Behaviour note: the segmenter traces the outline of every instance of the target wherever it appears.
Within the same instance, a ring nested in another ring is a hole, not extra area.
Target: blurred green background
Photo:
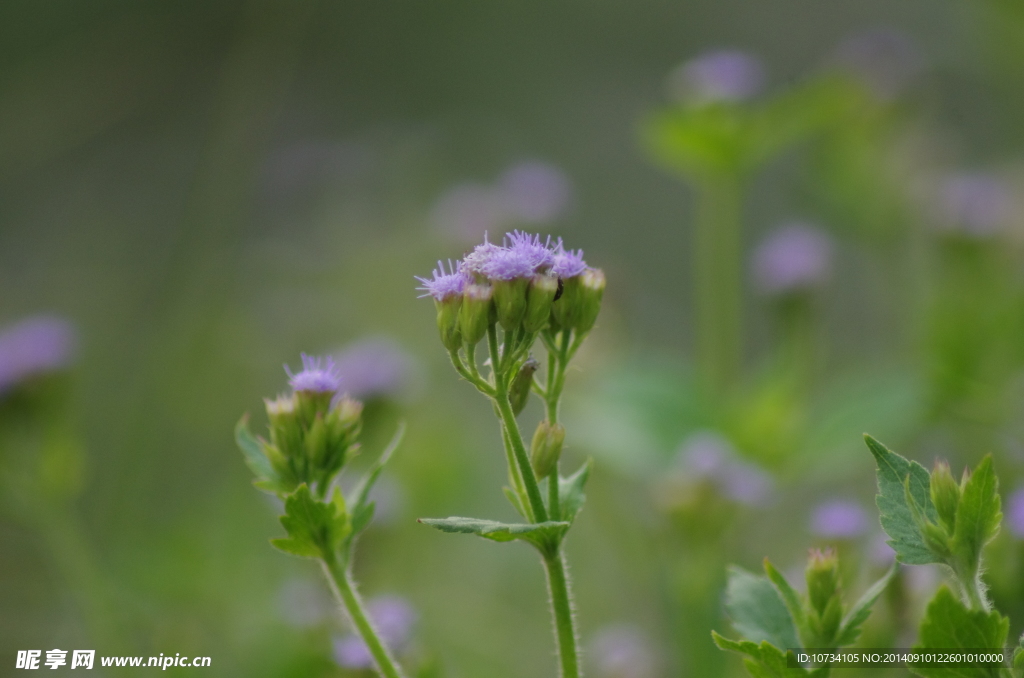
[[[0,523],[0,663],[6,676],[19,649],[96,649],[99,654],[208,654],[216,676],[368,676],[334,661],[334,641],[346,633],[312,565],[271,550],[278,506],[255,490],[230,433],[244,411],[262,428],[262,399],[287,387],[282,366],[377,336],[403,352],[400,384],[369,399],[364,445],[372,458],[403,419],[409,431],[387,474],[384,514],[360,545],[356,570],[366,596],[401,595],[418,617],[404,653],[428,675],[500,678],[552,675],[554,661],[542,573],[529,549],[436,533],[414,522],[416,517],[463,515],[510,519],[498,429],[486,402],[456,378],[436,337],[432,304],[416,298],[414,276],[513,226],[561,236],[609,276],[605,306],[567,387],[568,467],[596,457],[588,502],[567,545],[590,674],[618,678],[741,676],[739,663],[713,649],[709,630],[729,631],[720,602],[728,562],[755,569],[765,554],[788,572],[799,572],[808,546],[839,545],[853,594],[886,566],[873,503],[873,464],[859,438],[865,430],[926,465],[939,456],[961,467],[994,452],[1009,520],[989,562],[993,594],[1019,635],[1023,621],[1024,497],[1011,502],[1024,476],[1024,407],[1022,146],[1024,13],[1012,2],[715,2],[565,3],[75,2],[12,0],[0,6],[0,329],[37,313],[59,314],[77,326],[79,347],[73,370],[2,395],[0,462],[7,472]],[[737,184],[742,205],[733,275],[743,323],[727,389],[702,382],[694,243],[708,181],[652,130],[657,112],[685,128],[693,109],[673,102],[670,74],[683,62],[718,48],[746,50],[764,62],[764,91],[735,110],[780,107],[782,121],[819,116],[778,143]],[[757,286],[756,251],[781,223],[810,223],[828,240],[827,275],[778,295]],[[877,612],[864,643],[910,646],[920,608],[940,579],[929,571],[906,574]],[[867,32],[895,44],[865,76],[849,36]],[[867,86],[828,90],[839,63],[861,75]],[[723,467],[761,489],[736,491]],[[33,482],[50,489],[44,501],[23,497]],[[494,200],[520,187],[519,209]],[[828,509],[847,517],[841,530],[828,522]],[[872,91],[872,75],[896,84]],[[820,98],[798,98],[823,82]]]

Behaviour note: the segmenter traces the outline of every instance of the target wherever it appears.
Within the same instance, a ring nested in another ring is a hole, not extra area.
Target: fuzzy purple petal
[[[550,274],[560,278],[570,278],[582,274],[588,267],[583,258],[583,250],[567,251],[560,248],[553,256]]]
[[[510,280],[531,277],[534,273],[535,268],[531,259],[522,252],[505,248],[501,248],[492,253],[482,268],[483,275],[492,280]]]
[[[285,369],[290,378],[289,385],[296,391],[306,391],[320,393],[333,393],[338,391],[340,387],[340,379],[333,358],[329,357],[323,359],[310,356],[306,354],[302,354],[303,369],[300,373],[292,374],[286,365]]]
[[[74,359],[77,342],[77,336],[73,325],[62,318],[53,316],[35,316],[22,321],[0,333],[0,394],[26,379],[36,375],[60,370],[69,366]]]
[[[444,301],[452,297],[461,295],[467,279],[462,269],[461,262],[453,265],[449,260],[449,266],[447,272],[442,261],[438,261],[438,267],[432,271],[432,278],[415,277],[423,284],[416,290],[424,292],[420,297],[432,296],[438,301]]]

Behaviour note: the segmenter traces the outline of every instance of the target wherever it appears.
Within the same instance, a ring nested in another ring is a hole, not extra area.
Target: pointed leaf
[[[244,455],[246,463],[260,481],[268,481],[273,484],[277,479],[277,475],[263,451],[259,441],[250,431],[248,425],[249,415],[245,414],[235,426],[235,437],[236,443]]]
[[[866,591],[847,613],[843,621],[838,634],[837,646],[841,647],[852,645],[860,635],[862,626],[870,615],[872,607],[888,585],[898,570],[898,565],[894,563],[886,573]]]
[[[865,435],[865,440],[877,463],[878,494],[876,500],[881,516],[882,527],[890,538],[889,543],[896,552],[898,561],[909,564],[925,564],[942,561],[941,557],[928,548],[906,499],[905,486],[925,517],[932,522],[937,522],[938,518],[930,497],[930,476],[924,467],[893,452],[870,436]]]
[[[730,567],[728,575],[725,605],[734,627],[746,639],[759,643],[766,641],[780,648],[793,648],[800,647],[792,618],[779,594],[767,578],[755,575],[737,567]]]
[[[504,542],[519,539],[527,541],[541,547],[550,540],[559,538],[571,525],[567,522],[555,522],[551,521],[535,524],[509,524],[488,520],[459,517],[451,517],[443,519],[422,519],[418,521],[445,532],[474,534],[493,541]]]
[[[744,664],[750,674],[756,678],[788,678],[792,676],[805,676],[812,674],[802,667],[789,668],[788,651],[783,651],[765,640],[759,644],[749,641],[734,641],[724,637],[712,630],[712,636],[715,643],[720,649],[739,653],[746,656]]]
[[[288,539],[274,539],[271,543],[280,550],[304,557],[322,557],[329,556],[347,534],[347,520],[345,514],[338,514],[338,505],[335,501],[327,502],[320,502],[313,497],[307,485],[303,484],[285,500],[285,515],[281,516],[280,521],[288,533]]]
[[[914,651],[942,650],[947,652],[966,649],[992,649],[1003,648],[1008,634],[1009,619],[994,611],[969,610],[947,586],[942,585],[929,604],[919,632],[920,644],[914,647]],[[926,678],[994,678],[1000,674],[998,668],[983,666],[967,666],[953,664],[941,666],[912,666],[911,671]]]
[[[799,595],[792,587],[782,574],[765,558],[763,562],[764,569],[769,580],[776,590],[789,612],[794,625],[798,628],[803,625],[803,619],[804,615],[803,608]]]
[[[593,466],[593,459],[589,458],[572,476],[565,478],[559,477],[559,502],[561,510],[561,519],[571,523],[582,508],[585,501],[584,489]]]
[[[353,493],[352,506],[356,507],[367,502],[371,491],[386,464],[403,439],[406,427],[403,421],[398,427],[390,442],[377,460],[368,470]]]
[[[968,479],[964,487],[957,511],[952,546],[956,555],[966,563],[973,565],[975,571],[980,562],[982,548],[998,534],[1002,518],[1000,497],[998,491],[998,480],[993,469],[991,456],[987,455],[981,462]]]
[[[519,497],[511,487],[505,486],[502,488],[506,497],[520,516],[526,518],[528,518]]]

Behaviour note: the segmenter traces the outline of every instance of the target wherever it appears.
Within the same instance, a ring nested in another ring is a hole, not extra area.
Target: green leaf
[[[872,607],[888,585],[898,570],[898,565],[894,563],[886,573],[866,591],[847,613],[841,625],[837,638],[837,645],[840,647],[852,645],[860,636],[861,628],[870,615]]]
[[[344,510],[343,500],[339,500],[340,492],[329,502],[318,501],[312,495],[307,485],[303,484],[285,499],[285,514],[280,519],[288,534],[288,538],[271,539],[272,545],[284,552],[303,557],[331,557],[350,529]]]
[[[950,651],[966,649],[990,649],[1003,648],[1006,641],[1009,627],[1009,619],[994,611],[969,610],[947,586],[942,585],[929,604],[919,632],[920,644],[914,647],[915,651],[941,650]],[[926,678],[996,678],[999,674],[999,669],[995,667],[949,665],[936,667],[910,667],[913,672]]]
[[[508,524],[495,521],[460,517],[451,517],[443,519],[420,519],[419,522],[429,525],[443,532],[475,534],[484,538],[499,542],[505,542],[519,539],[527,541],[542,548],[553,539],[557,540],[571,525],[567,522],[555,522],[551,521],[535,524]]]
[[[755,678],[788,678],[792,676],[808,676],[813,674],[802,667],[796,668],[788,668],[788,652],[784,652],[767,641],[763,641],[759,644],[749,641],[734,641],[724,637],[712,630],[712,636],[715,643],[720,649],[739,653],[745,655],[744,664],[750,674]]]
[[[797,628],[801,627],[804,622],[804,615],[803,606],[799,595],[792,587],[782,574],[765,558],[763,562],[763,566],[767,576],[781,598],[790,614],[792,621]]]
[[[248,425],[249,415],[245,414],[235,426],[235,437],[236,443],[244,455],[247,464],[263,486],[269,483],[277,483],[277,474],[262,449],[260,442],[250,431]]]
[[[589,458],[572,476],[565,478],[559,477],[559,503],[561,510],[561,520],[572,523],[585,502],[585,496],[584,489],[593,466],[593,459]]]
[[[955,528],[952,543],[952,550],[962,561],[972,567],[972,571],[976,571],[980,562],[982,548],[998,534],[1002,518],[1000,497],[998,491],[998,480],[993,469],[991,456],[987,455],[976,468],[967,481],[963,489],[956,515]]]
[[[801,647],[797,637],[792,617],[779,594],[767,578],[755,575],[737,567],[730,567],[726,590],[725,605],[734,627],[745,638],[756,643],[766,641],[779,648],[792,648]]]
[[[865,435],[865,440],[877,463],[878,494],[876,500],[881,516],[882,527],[890,538],[888,542],[894,549],[898,561],[909,564],[924,564],[942,562],[942,558],[928,548],[920,529],[914,519],[912,508],[907,502],[906,491],[912,496],[924,517],[932,522],[938,522],[938,517],[930,497],[930,476],[924,467],[893,452],[870,436]],[[904,483],[909,476],[909,483]]]
[[[369,499],[370,492],[379,478],[385,466],[403,439],[405,431],[405,426],[404,422],[399,425],[388,445],[378,458],[370,467],[352,493],[350,527],[343,540],[343,557],[350,558],[355,542],[359,535],[369,526],[375,512],[375,503]]]
[[[511,487],[505,486],[502,488],[506,497],[518,514],[522,517],[527,518],[527,515],[520,499],[516,492]]]

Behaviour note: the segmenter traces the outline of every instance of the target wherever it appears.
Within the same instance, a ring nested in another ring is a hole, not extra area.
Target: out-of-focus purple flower
[[[715,483],[726,497],[738,503],[750,506],[764,505],[770,501],[774,490],[774,484],[770,475],[754,464],[740,460],[730,442],[720,435],[708,430],[689,435],[680,447],[678,457],[682,472],[695,481],[706,480]]]
[[[306,579],[292,578],[285,581],[278,594],[278,605],[283,617],[290,625],[300,628],[306,628],[318,625],[327,618],[329,610],[324,602],[329,594],[323,588]]]
[[[530,277],[534,274],[534,267],[530,256],[520,251],[502,248],[490,254],[482,269],[483,274],[488,278],[494,280],[509,280]]]
[[[832,269],[833,247],[831,239],[821,231],[803,223],[793,223],[777,229],[768,236],[755,251],[753,259],[753,275],[757,288],[764,294],[775,295],[808,288],[821,284],[829,278]]]
[[[520,221],[530,223],[546,223],[556,220],[566,212],[572,200],[572,185],[565,173],[560,169],[550,164],[537,161],[526,161],[511,166],[501,177],[498,185],[510,213]]]
[[[461,240],[476,240],[487,232],[500,230],[509,219],[507,199],[501,190],[485,185],[473,183],[458,184],[442,195],[433,208],[432,220],[436,227],[445,232],[450,233]]]
[[[550,272],[553,276],[561,278],[569,278],[582,274],[588,267],[583,258],[583,250],[564,250],[559,242],[558,248],[552,259],[552,263]]]
[[[1010,531],[1015,537],[1024,539],[1024,486],[1017,489],[1007,500],[1006,520]]]
[[[439,259],[437,268],[432,271],[432,278],[415,277],[423,284],[417,290],[424,292],[420,297],[432,296],[438,301],[444,301],[452,297],[461,295],[467,280],[460,263],[454,265],[449,259],[447,272],[443,263]]]
[[[975,172],[952,174],[944,179],[941,189],[940,204],[943,213],[939,216],[947,229],[975,237],[986,237],[998,232],[1005,228],[1012,214],[1012,200],[1009,188],[999,177],[988,173]]]
[[[530,234],[523,231],[514,231],[506,236],[509,242],[509,249],[516,252],[530,263],[533,271],[549,267],[552,263],[554,254],[550,245],[550,236],[543,244],[538,234]]]
[[[752,98],[761,92],[765,83],[765,73],[762,63],[747,52],[736,50],[718,50],[705,53],[681,65],[670,75],[668,84],[669,94],[673,99],[693,104],[702,104],[718,102],[741,102]]]
[[[289,385],[296,391],[307,391],[321,393],[332,393],[338,391],[340,385],[338,373],[333,358],[328,356],[324,359],[313,357],[303,353],[302,357],[303,371],[293,374],[286,364],[285,370],[290,378]]]
[[[892,100],[916,77],[923,71],[925,64],[924,58],[909,36],[893,28],[881,27],[853,34],[846,38],[836,49],[835,60],[839,66],[846,69],[862,80],[876,96],[884,100]]]
[[[377,397],[397,397],[407,390],[416,367],[415,360],[392,339],[385,337],[372,337],[352,343],[336,355],[334,362],[340,386],[338,390],[360,400],[366,400]]]
[[[418,616],[413,608],[404,598],[394,595],[383,595],[370,600],[367,604],[367,612],[374,624],[383,643],[395,653],[400,653],[411,639],[413,627]],[[372,668],[374,664],[369,650],[357,634],[351,633],[334,640],[334,659],[341,667],[354,669]]]
[[[637,627],[627,624],[617,624],[599,630],[592,641],[589,653],[595,675],[601,678],[653,678],[656,674],[658,662],[654,651],[644,633]]]
[[[818,536],[828,538],[848,539],[857,537],[865,533],[869,526],[869,520],[867,514],[859,503],[846,500],[831,500],[818,505],[812,513],[810,527],[811,531]]]
[[[41,315],[25,319],[4,330],[0,335],[0,396],[27,378],[64,369],[70,366],[74,359],[77,346],[77,336],[74,326],[62,317]]]

